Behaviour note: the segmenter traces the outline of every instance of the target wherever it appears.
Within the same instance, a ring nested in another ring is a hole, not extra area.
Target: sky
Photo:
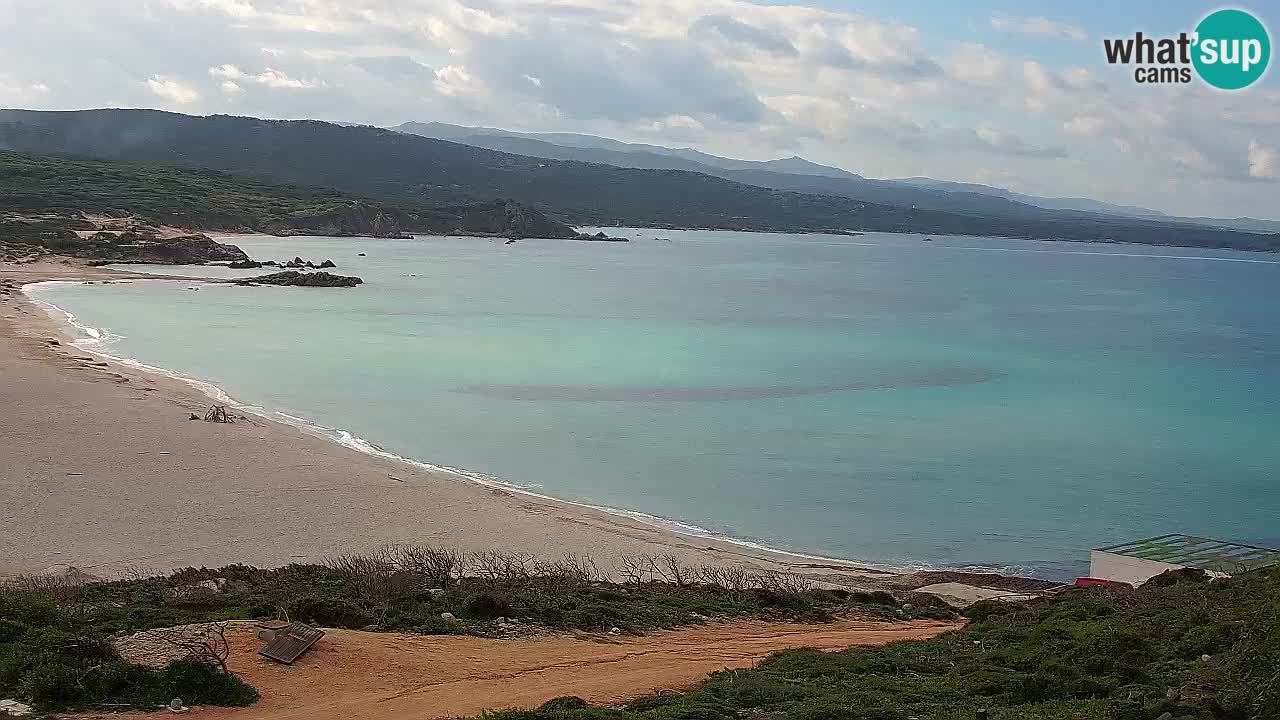
[[[1280,73],[1272,72],[1246,91],[1222,92],[1203,85],[1139,85],[1128,68],[1106,65],[1102,39],[1189,32],[1217,3],[1176,2],[1070,3],[1024,0],[941,2],[826,0],[782,2],[735,0],[0,0],[0,107],[43,109],[149,107],[188,113],[319,119],[389,126],[408,121],[435,121],[521,130],[582,132],[751,159],[800,156],[872,177],[920,176],[991,184],[1037,195],[1092,198],[1186,215],[1280,217]],[[1276,34],[1280,5],[1244,4]]]

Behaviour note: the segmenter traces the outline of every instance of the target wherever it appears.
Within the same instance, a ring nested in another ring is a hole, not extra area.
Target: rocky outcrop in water
[[[364,282],[360,277],[336,275],[321,271],[317,272],[305,273],[294,270],[287,270],[282,272],[242,279],[234,281],[237,285],[266,285],[312,287],[354,287]]]
[[[629,238],[608,236],[603,232],[597,232],[596,234],[578,233],[573,239],[582,241],[605,242],[629,242]]]
[[[121,248],[126,260],[132,262],[167,264],[203,264],[209,262],[249,260],[247,254],[237,246],[217,242],[202,234],[160,239],[150,239],[134,245]]]

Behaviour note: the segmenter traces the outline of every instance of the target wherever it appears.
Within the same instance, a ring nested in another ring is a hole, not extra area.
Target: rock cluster
[[[578,233],[573,239],[584,241],[613,242],[629,242],[628,238],[607,236],[604,232],[597,232],[596,234]]]
[[[294,270],[287,270],[282,272],[236,280],[235,283],[241,285],[268,285],[314,287],[353,287],[364,283],[361,278],[354,276],[346,276],[331,274],[323,271],[317,272],[305,273]]]

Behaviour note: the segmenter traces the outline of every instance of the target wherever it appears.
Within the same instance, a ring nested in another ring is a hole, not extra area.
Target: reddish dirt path
[[[482,711],[514,707],[534,707],[556,696],[576,695],[595,703],[615,703],[659,690],[687,688],[717,669],[749,667],[776,650],[803,647],[832,651],[855,645],[870,645],[935,636],[958,625],[933,622],[889,623],[846,620],[824,625],[775,624],[754,622],[714,625],[658,633],[642,637],[558,636],[517,640],[493,640],[462,636],[438,637],[332,630],[291,668],[258,658],[256,640],[242,629],[232,634],[231,668],[263,694],[259,704],[247,709],[201,708],[189,716],[203,720],[267,720],[341,718],[416,720],[479,715]]]

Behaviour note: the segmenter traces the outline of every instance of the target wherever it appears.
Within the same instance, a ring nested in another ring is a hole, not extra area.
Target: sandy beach
[[[0,488],[0,575],[57,572],[71,566],[103,578],[130,572],[244,563],[265,567],[320,560],[347,551],[367,551],[388,543],[431,543],[471,550],[500,549],[556,557],[566,552],[590,553],[605,567],[622,555],[673,553],[693,564],[743,563],[798,571],[851,585],[873,585],[887,574],[851,566],[846,568],[708,539],[684,536],[600,511],[483,486],[461,478],[363,454],[290,426],[255,417],[229,425],[190,420],[191,413],[203,416],[213,400],[185,382],[107,362],[71,346],[56,322],[19,292],[22,285],[47,280],[114,280],[144,277],[57,259],[0,267]]]

